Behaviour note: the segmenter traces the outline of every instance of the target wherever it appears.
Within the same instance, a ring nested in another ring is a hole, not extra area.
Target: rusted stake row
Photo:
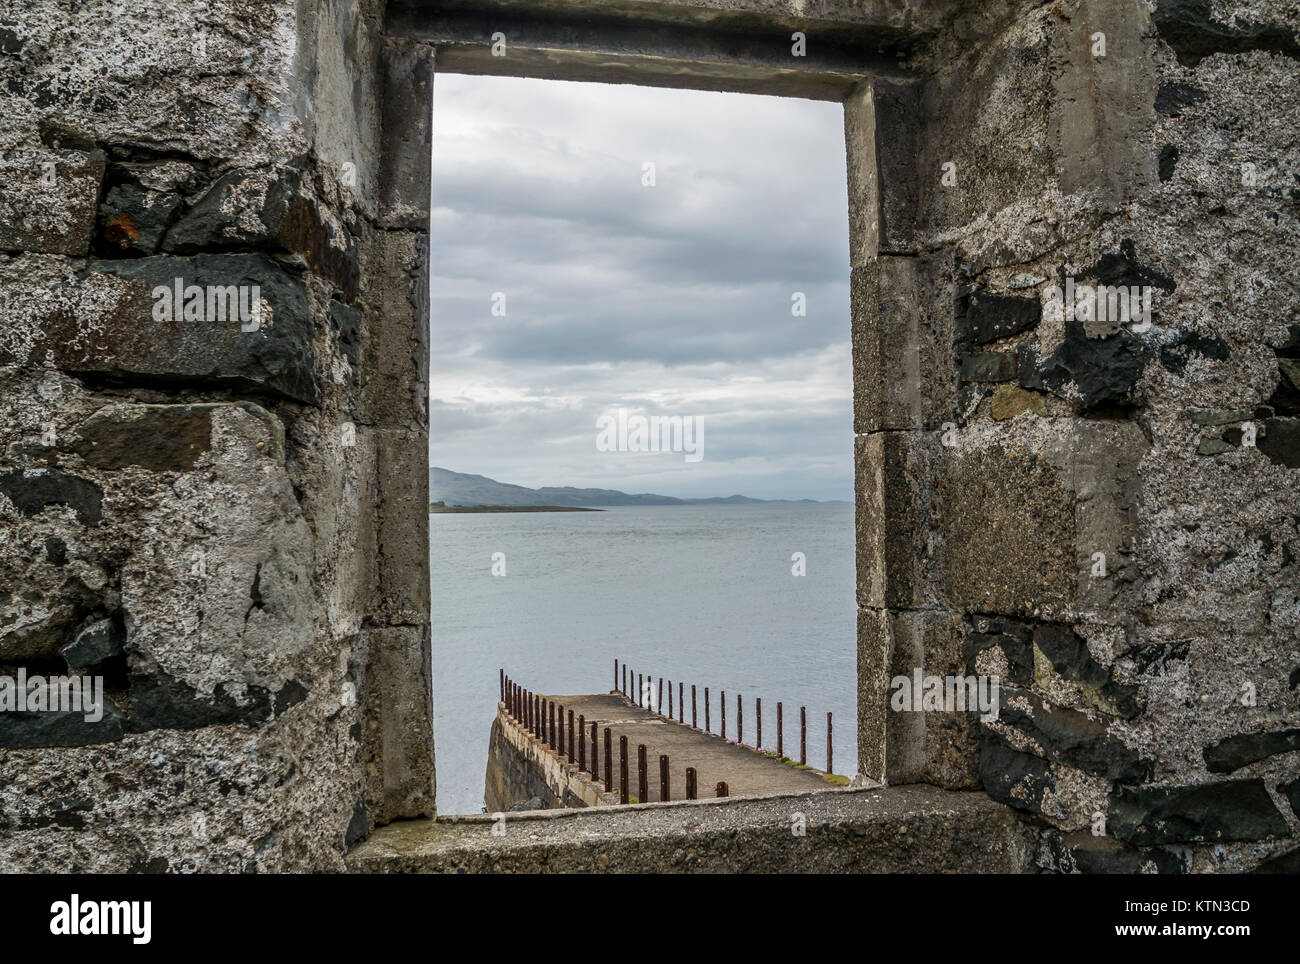
[[[637,750],[638,793],[637,798],[639,803],[648,802],[647,747],[643,744],[639,744]]]
[[[729,790],[727,782],[721,781],[716,784],[715,792],[715,796],[720,798],[729,796]]]
[[[503,703],[505,701],[506,691],[506,686],[504,668],[499,668],[500,680],[500,697]]]
[[[737,696],[737,743],[743,743],[743,708],[742,695],[738,693]]]
[[[620,735],[620,803],[625,804],[629,803],[628,756],[628,745],[626,735]]]
[[[622,669],[622,688],[621,692],[625,697],[627,695],[628,679],[628,671],[625,663]]]
[[[660,802],[667,802],[671,800],[669,758],[667,755],[660,755]]]
[[[801,706],[800,711],[800,754],[799,761],[801,765],[807,765],[806,754],[807,737],[806,708]]]
[[[673,710],[673,690],[671,682],[669,680],[668,691],[668,717],[671,721],[674,715]]]
[[[599,779],[598,756],[598,724],[594,721],[591,725],[591,758],[589,771],[595,781]]]
[[[585,716],[580,714],[578,718],[578,763],[579,771],[586,771],[586,741]]]
[[[697,729],[697,700],[696,687],[693,683],[692,688],[692,727]]]
[[[706,686],[704,690],[705,704],[705,732],[711,732],[710,715],[710,707],[709,690]]]
[[[726,704],[725,691],[720,691],[721,696],[720,701],[720,735],[724,740],[726,737]]]
[[[660,676],[658,683],[658,691],[657,700],[655,704],[654,710],[656,714],[662,716],[663,714],[663,684],[664,680]]]
[[[614,684],[613,689],[618,692],[619,688],[619,661],[616,657],[614,661]]]
[[[761,698],[756,698],[756,736],[755,747],[761,750],[762,746],[762,725],[761,702]]]
[[[644,707],[644,684],[642,674],[638,673],[638,689],[636,701],[638,707]]]
[[[832,731],[832,715],[829,711],[827,714],[827,756],[826,773],[833,773],[833,754]]]
[[[688,767],[685,772],[686,794],[686,800],[697,800],[697,774],[695,768]]]
[[[777,752],[778,758],[784,758],[783,747],[783,713],[782,702],[777,702]]]
[[[606,728],[604,732],[604,782],[606,792],[611,792],[613,788],[612,771],[612,737],[610,729]]]
[[[678,693],[678,723],[684,723],[684,683],[679,680]]]
[[[575,733],[575,716],[573,710],[568,710],[568,729],[567,752],[568,761],[571,765],[576,762],[575,747],[575,743],[574,739]]]

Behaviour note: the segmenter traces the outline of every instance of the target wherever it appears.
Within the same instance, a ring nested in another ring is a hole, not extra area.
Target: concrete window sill
[[[978,792],[958,792],[915,785],[887,788],[832,790],[794,796],[716,800],[506,814],[503,835],[494,835],[491,814],[398,822],[379,829],[347,855],[348,868],[355,873],[521,872],[721,873],[750,872],[1020,872],[1028,867],[1031,851],[1025,826],[1013,810]],[[806,824],[805,835],[797,836],[792,827],[801,813]]]

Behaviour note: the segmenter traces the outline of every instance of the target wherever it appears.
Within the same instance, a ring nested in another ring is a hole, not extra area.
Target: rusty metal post
[[[611,792],[613,788],[612,771],[612,739],[610,730],[607,727],[604,732],[604,780],[606,792]]]
[[[827,714],[827,758],[826,773],[833,773],[833,754],[832,731],[832,715],[829,711]]]
[[[670,778],[669,757],[666,755],[660,755],[660,802],[666,802],[671,799],[670,786]]]
[[[614,661],[614,685],[613,689],[617,691],[619,687],[619,661],[616,657]]]
[[[640,804],[648,801],[647,747],[643,744],[639,744],[637,750],[638,793],[637,797]]]
[[[554,751],[558,746],[557,738],[556,715],[556,705],[554,701],[548,701],[549,707],[549,724],[550,748]]]
[[[706,732],[711,732],[710,715],[710,707],[709,690],[706,686],[704,690],[705,704],[705,728]]]
[[[499,668],[500,682],[500,689],[501,699],[504,703],[505,697],[505,679],[504,668]]]
[[[593,721],[591,735],[591,763],[590,772],[594,779],[599,779],[598,760],[598,727],[597,723]]]
[[[778,758],[783,758],[783,709],[781,701],[777,702],[777,752]]]
[[[663,712],[663,678],[660,676],[658,683],[658,696],[655,705],[655,713],[662,716]]]
[[[668,692],[668,717],[671,721],[673,717],[673,697],[671,681],[669,681]]]
[[[584,715],[578,715],[578,764],[580,772],[586,770],[586,740],[585,719]]]
[[[721,720],[720,731],[721,738],[726,738],[726,706],[725,691],[720,691],[721,695],[720,704],[720,716]]]
[[[627,690],[628,682],[627,677],[628,673],[626,665],[624,663],[622,670],[622,688],[621,692],[625,697],[627,694]]]
[[[568,760],[571,764],[576,762],[575,752],[574,737],[575,719],[574,712],[570,709],[568,712],[568,744],[567,751]]]
[[[643,707],[644,701],[644,695],[643,674],[638,673],[638,679],[636,701],[638,707]]]
[[[742,695],[738,693],[737,696],[737,743],[743,743],[743,708]]]
[[[697,774],[695,768],[688,767],[685,772],[686,788],[686,800],[697,800]]]
[[[692,727],[697,729],[697,696],[695,683],[692,686]]]
[[[559,755],[563,758],[565,751],[565,713],[563,705],[556,703],[556,749]]]
[[[620,735],[620,802],[625,805],[629,802],[628,769],[628,745],[626,735]]]
[[[729,796],[729,790],[727,782],[721,781],[716,784],[715,793],[715,797],[725,797]]]
[[[678,719],[679,723],[684,723],[684,683],[679,680],[678,697]]]
[[[756,735],[755,748],[762,750],[762,728],[761,699],[756,697]]]
[[[800,707],[800,754],[799,761],[801,765],[806,765],[806,741],[807,737],[806,720],[806,707]]]

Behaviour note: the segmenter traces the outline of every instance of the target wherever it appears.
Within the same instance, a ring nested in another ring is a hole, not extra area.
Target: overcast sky
[[[595,486],[688,497],[740,494],[763,498],[852,499],[851,377],[846,194],[841,106],[833,103],[745,95],[439,74],[434,99],[430,464],[519,484]],[[634,413],[704,417],[704,458],[690,463],[680,453],[598,452],[596,419],[621,407]],[[807,317],[791,314],[792,293],[806,293]],[[642,186],[645,163],[654,163],[655,187]],[[505,316],[492,313],[496,292],[505,293]]]

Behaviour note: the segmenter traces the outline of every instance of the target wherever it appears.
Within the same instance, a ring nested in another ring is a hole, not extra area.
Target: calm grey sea
[[[834,770],[850,776],[856,772],[854,549],[852,505],[749,505],[612,508],[602,512],[441,514],[430,516],[437,805],[440,813],[481,813],[488,737],[498,695],[498,667],[535,692],[558,694],[605,692],[613,687],[613,659],[627,660],[633,670],[687,683],[710,687],[716,729],[718,690],[728,692],[728,720],[734,721],[736,692],[745,698],[746,742],[753,742],[753,698],[764,701],[764,742],[775,745],[775,702],[784,701],[787,746],[797,746],[798,706],[809,707],[809,763],[825,765],[825,713],[834,713]],[[798,551],[806,557],[806,576],[792,576],[792,555]],[[505,576],[492,576],[493,553],[504,553]]]

